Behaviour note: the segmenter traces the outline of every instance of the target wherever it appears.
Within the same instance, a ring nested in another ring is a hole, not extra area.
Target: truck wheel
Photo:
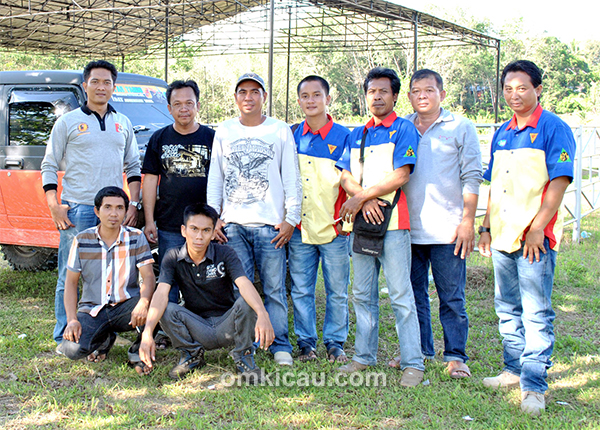
[[[57,267],[57,250],[52,248],[35,247],[14,245],[2,245],[2,251],[4,258],[8,262],[12,269],[17,270],[33,271],[52,270]]]

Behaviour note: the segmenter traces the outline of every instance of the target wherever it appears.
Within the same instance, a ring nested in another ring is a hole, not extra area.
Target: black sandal
[[[348,358],[343,349],[335,346],[328,349],[327,354],[329,362],[332,363],[336,362],[339,363],[344,363],[348,362]]]
[[[317,359],[317,356],[313,348],[309,347],[303,347],[302,349],[301,347],[301,352],[298,358],[299,361],[304,362],[313,361]]]

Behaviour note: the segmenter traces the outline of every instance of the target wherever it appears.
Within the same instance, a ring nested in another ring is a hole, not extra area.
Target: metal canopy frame
[[[413,63],[416,71],[418,64],[418,45],[437,48],[471,45],[497,50],[496,79],[498,83],[501,40],[424,13],[384,0],[0,0],[0,48],[90,58],[120,58],[123,65],[128,54],[152,58],[165,57],[165,81],[168,76],[168,59],[192,53],[207,55],[235,54],[248,52],[269,53],[269,78],[272,77],[273,55],[280,54],[323,52],[347,50],[362,52],[393,49],[413,50]],[[498,91],[496,91],[495,112],[497,120]]]

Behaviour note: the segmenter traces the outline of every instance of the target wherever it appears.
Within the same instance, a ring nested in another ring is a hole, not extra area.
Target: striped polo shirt
[[[355,180],[360,183],[360,175],[361,169],[359,161],[361,142],[364,128],[368,129],[365,142],[363,184],[363,188],[368,188],[377,184],[382,181],[395,170],[406,165],[410,166],[410,172],[412,173],[416,160],[417,149],[420,137],[416,128],[410,121],[398,117],[393,111],[383,122],[375,126],[373,117],[364,127],[356,127],[346,139],[345,149],[341,159],[337,162],[337,167],[348,171],[352,174]],[[405,194],[401,192],[397,206],[391,217],[388,230],[410,230],[410,223]],[[392,203],[396,191],[380,197]]]
[[[80,272],[83,285],[78,311],[91,314],[94,318],[105,305],[114,305],[125,301],[140,294],[138,282],[138,268],[154,262],[149,245],[142,231],[131,227],[121,226],[118,239],[111,246],[107,246],[100,237],[98,231],[99,225],[85,230],[78,234],[73,241],[67,264],[67,269],[73,272]]]
[[[335,220],[339,217],[340,208],[346,200],[346,193],[340,185],[341,172],[335,165],[342,155],[346,137],[350,132],[347,128],[333,122],[332,118],[328,114],[329,122],[317,131],[312,131],[305,120],[295,129],[294,136],[297,146],[300,171],[302,182],[302,213],[301,222],[297,227],[301,230],[303,243],[316,245],[329,243],[339,234]]]
[[[518,129],[516,116],[501,126],[494,135],[491,148],[491,159],[483,178],[491,182],[490,209],[491,247],[500,251],[514,252],[519,250],[531,223],[539,211],[550,181],[561,176],[573,179],[573,158],[575,154],[575,141],[570,127],[554,114],[544,110],[539,104],[523,129]],[[563,215],[561,209],[554,215],[544,230],[544,234],[549,240],[551,249],[558,250],[563,228]]]

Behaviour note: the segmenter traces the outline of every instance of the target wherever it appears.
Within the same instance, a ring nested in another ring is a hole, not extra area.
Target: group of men
[[[118,332],[138,329],[138,337],[129,350],[130,363],[142,375],[150,372],[156,357],[155,335],[159,324],[182,357],[168,374],[176,380],[205,364],[204,351],[233,345],[230,353],[240,374],[260,380],[262,373],[253,359],[256,348],[269,349],[278,365],[293,365],[285,281],[287,265],[291,274],[294,327],[301,361],[317,360],[317,322],[314,296],[320,262],[327,296],[322,338],[329,362],[341,364],[340,372],[357,372],[377,364],[379,321],[379,271],[383,269],[396,322],[400,353],[388,365],[402,369],[401,386],[414,387],[423,381],[424,361],[435,356],[429,301],[429,268],[439,297],[445,360],[451,378],[470,378],[466,350],[468,327],[465,298],[466,259],[475,247],[474,225],[480,184],[484,177],[492,183],[486,216],[480,229],[479,252],[494,259],[497,311],[504,340],[505,370],[497,377],[484,379],[484,384],[493,388],[521,386],[523,411],[538,415],[544,408],[545,377],[553,342],[550,296],[561,222],[556,215],[565,189],[572,178],[573,137],[567,126],[540,106],[541,72],[533,63],[521,60],[507,65],[502,76],[503,95],[515,116],[494,135],[491,163],[483,176],[477,131],[471,122],[440,107],[446,95],[441,76],[432,70],[418,70],[411,78],[408,97],[415,112],[402,119],[393,111],[400,92],[400,80],[394,70],[377,67],[368,73],[364,82],[365,99],[373,118],[351,131],[336,123],[326,111],[331,99],[328,82],[311,74],[298,84],[298,102],[306,118],[292,127],[261,112],[268,93],[262,77],[248,72],[237,80],[233,97],[241,115],[222,123],[215,132],[196,122],[200,94],[194,81],[175,81],[168,87],[167,98],[174,123],[153,134],[144,161],[143,204],[146,222],[144,234],[133,228],[140,205],[121,190],[124,168],[132,198],[139,195],[141,174],[131,123],[108,104],[117,74],[111,63],[91,62],[84,71],[87,105],[58,119],[53,130],[42,167],[44,187],[54,222],[61,233],[56,303],[58,351],[73,359],[105,360]],[[352,254],[354,277],[352,293],[356,319],[355,353],[350,361],[344,350],[349,328],[348,299],[352,223],[360,212],[369,224],[389,223],[380,255]],[[149,244],[159,241],[160,273],[156,290]],[[60,205],[57,200],[57,168],[62,159],[67,160]],[[178,167],[182,155],[194,158],[196,168],[191,172]],[[253,285],[255,272],[260,276],[265,303]],[[384,219],[382,207],[396,201],[389,219]],[[77,308],[77,284],[81,276],[84,285]],[[138,270],[143,280],[137,285]]]

